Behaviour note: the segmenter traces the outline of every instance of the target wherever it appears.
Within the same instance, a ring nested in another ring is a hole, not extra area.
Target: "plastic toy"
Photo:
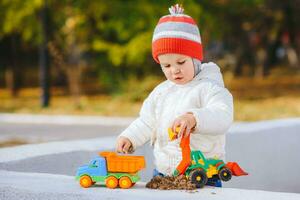
[[[203,187],[207,182],[209,178],[214,179],[219,179],[223,181],[228,181],[231,179],[232,175],[236,176],[249,175],[241,169],[238,164],[234,162],[230,162],[226,164],[221,160],[212,158],[206,159],[203,154],[200,150],[191,151],[190,146],[190,135],[186,137],[182,136],[180,144],[182,151],[182,159],[173,174],[175,176],[179,175],[184,174],[190,178],[191,182],[195,184],[197,188]],[[175,134],[170,127],[168,130],[170,140],[173,140],[177,138],[177,134],[181,128],[177,127]]]
[[[101,152],[99,156],[95,157],[94,159],[90,161],[89,165],[85,165],[78,168],[76,176],[76,180],[79,180],[81,187],[87,188],[91,186],[97,182],[105,182],[106,187],[113,189],[119,186],[121,188],[126,189],[132,187],[136,182],[140,180],[138,173],[141,169],[145,168],[145,160],[143,156],[120,156],[113,152]]]

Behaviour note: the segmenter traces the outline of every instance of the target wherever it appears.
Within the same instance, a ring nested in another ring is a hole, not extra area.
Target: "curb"
[[[26,159],[40,156],[57,154],[69,152],[80,151],[95,151],[101,149],[111,149],[114,145],[117,137],[113,137],[105,137],[89,139],[79,140],[61,141],[47,142],[49,143],[31,144],[23,145],[12,147],[6,147],[0,149],[0,163],[3,163],[13,161],[22,160]]]
[[[118,124],[116,125],[124,126],[128,125],[136,118],[130,117],[116,117],[94,116],[83,116],[61,115],[51,115],[29,114],[19,114],[1,113],[0,116],[0,122],[7,123],[11,123],[34,124],[49,124],[72,125],[99,125],[106,126],[104,125],[112,126]]]

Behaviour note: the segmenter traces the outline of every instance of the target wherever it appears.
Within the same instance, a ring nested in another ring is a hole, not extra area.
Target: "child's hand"
[[[133,147],[131,141],[127,138],[122,136],[121,135],[117,141],[116,150],[119,153],[126,153],[124,154],[132,153],[133,151]]]
[[[176,133],[176,127],[180,127],[180,130],[176,137],[180,138],[183,133],[186,138],[191,132],[192,132],[196,125],[196,120],[192,113],[187,113],[183,115],[182,115],[174,120],[172,127],[173,132]]]

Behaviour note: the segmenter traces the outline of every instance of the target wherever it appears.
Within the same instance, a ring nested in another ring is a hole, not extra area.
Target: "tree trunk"
[[[10,63],[7,67],[6,71],[5,72],[5,79],[6,85],[9,90],[12,97],[17,97],[18,95],[18,93],[20,78],[17,67],[17,50],[16,37],[17,36],[13,35],[11,37],[11,42]]]
[[[72,97],[74,103],[77,108],[80,108],[81,104],[80,105],[81,87],[81,78],[82,68],[79,66],[81,65],[70,65],[69,67],[68,65],[66,72],[68,80],[68,87]]]
[[[39,54],[40,77],[40,82],[42,91],[41,100],[41,106],[44,107],[48,107],[50,103],[50,77],[49,62],[48,49],[47,45],[48,41],[48,17],[47,12],[48,14],[47,0],[44,0],[44,5],[41,11],[40,10],[40,15],[41,29],[42,41],[40,45]]]

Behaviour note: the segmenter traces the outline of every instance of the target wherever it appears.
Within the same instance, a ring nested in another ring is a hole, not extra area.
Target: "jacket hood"
[[[200,73],[193,79],[200,80],[204,80],[206,79],[215,83],[220,86],[224,87],[224,83],[222,74],[221,73],[220,68],[215,63],[211,62],[207,63],[203,63],[201,64]]]

